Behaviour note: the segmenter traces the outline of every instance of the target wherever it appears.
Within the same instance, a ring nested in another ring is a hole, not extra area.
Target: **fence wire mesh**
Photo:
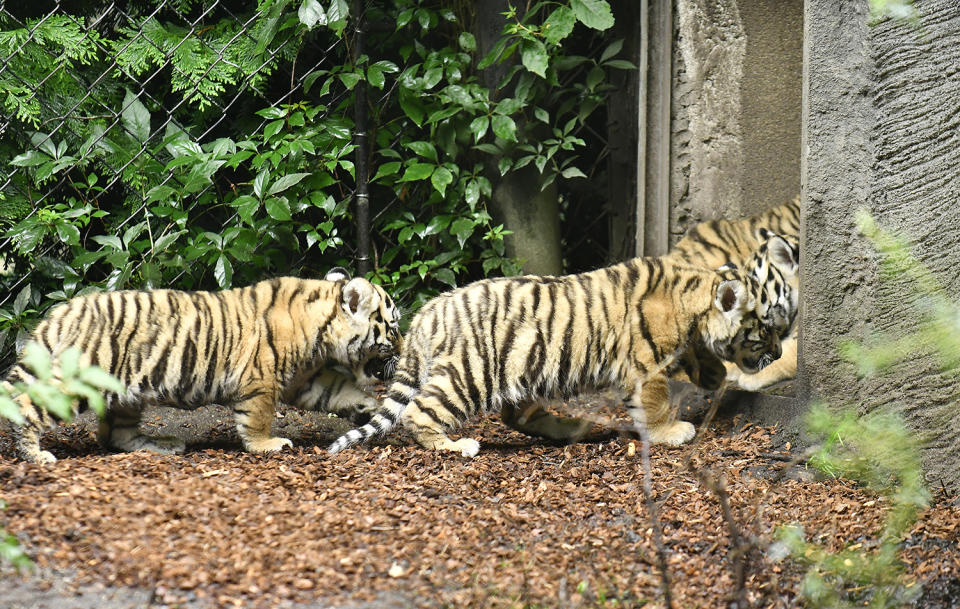
[[[394,46],[406,33],[383,20],[383,7],[373,2],[339,0],[247,3],[236,0],[143,0],[135,2],[0,4],[0,371],[5,368],[35,322],[50,305],[91,289],[148,288],[216,289],[280,274],[318,276],[337,264],[363,272],[368,254],[357,245],[370,243],[369,262],[375,269],[402,244],[403,230],[376,231],[410,209],[425,224],[439,204],[419,209],[406,188],[365,188],[357,182],[377,169],[362,166],[374,153],[357,154],[356,144],[369,135],[371,148],[402,150],[402,129],[378,124],[363,125],[363,113],[397,101],[395,85],[361,94],[367,83],[342,69],[346,63],[363,61],[361,31],[369,29]],[[582,133],[590,148],[584,168],[591,178],[578,185],[560,184],[565,256],[570,271],[598,266],[608,262],[607,127],[600,112]],[[303,29],[303,19],[323,19],[330,27]],[[370,208],[354,215],[355,195]],[[599,37],[583,44],[598,54]],[[306,7],[319,7],[319,15],[303,15]]]

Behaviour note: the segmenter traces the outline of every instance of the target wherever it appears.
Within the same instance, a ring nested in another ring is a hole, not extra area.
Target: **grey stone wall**
[[[867,1],[807,0],[805,16],[806,90],[803,172],[806,198],[801,249],[802,286],[799,390],[804,399],[824,398],[831,404],[855,404],[863,412],[879,410],[900,412],[927,440],[925,464],[931,484],[960,490],[960,383],[956,374],[943,372],[931,349],[922,350],[883,376],[862,380],[836,352],[840,338],[863,342],[877,335],[899,336],[917,328],[920,299],[907,281],[881,278],[874,248],[856,232],[853,211],[862,206],[871,212],[880,225],[913,240],[912,252],[931,269],[953,299],[960,301],[960,277],[956,262],[960,252],[960,13],[954,0],[915,0],[921,15],[919,26],[890,21],[868,26]]]
[[[803,0],[679,0],[675,6],[675,28],[670,231],[673,242],[680,238],[692,224],[709,219],[742,217],[794,198],[800,189],[800,157]]]

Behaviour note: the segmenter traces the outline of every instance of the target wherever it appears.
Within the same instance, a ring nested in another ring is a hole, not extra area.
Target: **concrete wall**
[[[804,166],[806,200],[802,241],[802,324],[799,390],[804,399],[824,398],[832,404],[856,404],[862,412],[878,410],[902,412],[912,427],[927,436],[925,465],[931,484],[960,490],[960,385],[956,372],[944,374],[931,349],[922,350],[884,376],[859,380],[852,367],[835,354],[839,338],[865,342],[877,333],[899,336],[917,328],[919,299],[907,281],[880,278],[875,249],[857,233],[852,216],[857,207],[866,207],[881,225],[913,240],[913,253],[931,269],[953,299],[960,302],[960,277],[956,262],[960,254],[960,16],[955,0],[915,0],[920,13],[920,26],[890,21],[868,26],[867,1],[807,0],[805,15],[806,45],[805,157]]]
[[[676,3],[671,178],[670,232],[673,242],[682,236],[690,225],[708,219],[741,217],[793,198],[800,190],[801,81],[802,69],[802,0],[680,0]]]

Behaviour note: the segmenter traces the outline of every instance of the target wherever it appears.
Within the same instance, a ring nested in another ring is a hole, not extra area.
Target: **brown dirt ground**
[[[553,445],[513,432],[491,417],[464,430],[483,444],[474,460],[416,448],[405,435],[331,457],[321,448],[350,426],[343,420],[283,409],[275,431],[294,439],[295,449],[265,458],[241,453],[227,409],[207,408],[195,414],[160,408],[149,411],[145,426],[153,433],[177,431],[190,445],[187,455],[106,454],[97,447],[90,418],[49,433],[45,443],[61,460],[51,466],[27,465],[12,458],[9,433],[0,430],[0,496],[9,503],[0,523],[20,538],[39,567],[32,576],[0,569],[0,607],[102,608],[315,607],[663,607],[653,529],[642,497],[642,466],[637,441],[602,433],[574,446]],[[659,507],[676,607],[725,607],[735,589],[729,532],[716,497],[687,465],[710,469],[724,479],[740,533],[753,536],[765,549],[774,525],[801,522],[809,537],[837,549],[850,542],[869,548],[882,524],[884,501],[848,481],[819,479],[800,466],[780,475],[797,449],[776,432],[734,419],[715,423],[695,448],[652,448],[653,492]],[[916,607],[960,608],[960,510],[956,498],[936,491],[934,502],[902,542],[908,579],[924,588]],[[745,594],[753,607],[794,607],[802,569],[788,561],[772,563],[761,548],[749,552]],[[567,406],[588,411],[607,425],[622,415],[604,396],[593,396]]]

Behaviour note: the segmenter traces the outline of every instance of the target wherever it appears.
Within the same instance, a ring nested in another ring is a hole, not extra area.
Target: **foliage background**
[[[480,57],[472,28],[474,3],[400,0],[348,4],[345,0],[261,0],[254,9],[241,2],[159,0],[129,3],[124,9],[110,3],[65,3],[54,9],[5,5],[0,13],[0,84],[4,118],[0,130],[0,308],[0,367],[5,368],[32,326],[49,306],[89,289],[177,287],[184,289],[227,288],[282,274],[318,277],[334,264],[356,269],[358,233],[353,202],[358,173],[369,175],[371,226],[370,278],[384,284],[412,309],[440,290],[487,275],[516,273],[519,265],[503,253],[503,227],[494,223],[486,207],[499,176],[533,164],[545,183],[560,182],[563,214],[576,216],[569,203],[590,179],[602,179],[605,126],[602,113],[609,73],[633,67],[616,56],[623,43],[602,34],[614,24],[610,7],[603,0],[583,0],[535,5],[529,13],[507,12],[504,31],[490,56]],[[481,85],[480,70],[499,63],[507,76],[492,90]],[[357,150],[358,131],[367,137],[368,149]],[[585,211],[595,218],[602,203]]]

